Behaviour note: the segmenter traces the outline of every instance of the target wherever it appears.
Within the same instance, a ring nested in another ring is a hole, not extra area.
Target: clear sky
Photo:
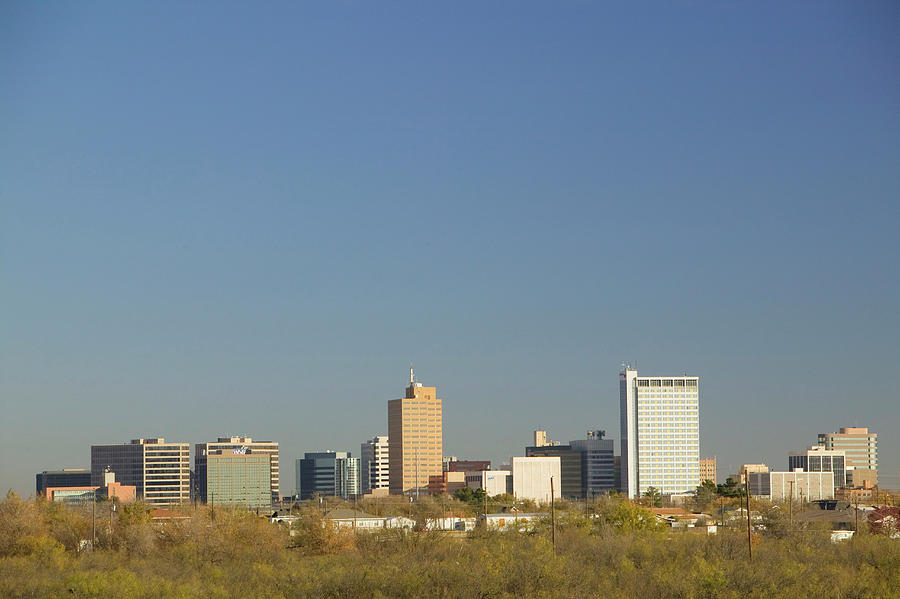
[[[652,3],[624,6],[590,2],[230,3],[4,2],[0,12],[0,486],[32,494],[35,471],[90,465],[89,445],[153,436],[192,443],[240,433],[281,442],[284,492],[293,488],[293,460],[307,450],[358,450],[361,440],[386,432],[386,401],[402,394],[409,366],[444,399],[444,454],[500,461],[521,453],[537,427],[566,442],[596,426],[618,441],[618,372],[622,361],[636,362],[642,375],[691,373],[700,377],[702,455],[718,456],[720,478],[749,461],[786,469],[788,452],[815,443],[817,433],[859,424],[879,432],[882,483],[900,488],[900,4],[894,2]]]

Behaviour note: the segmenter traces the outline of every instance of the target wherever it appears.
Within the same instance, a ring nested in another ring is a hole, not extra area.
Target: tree
[[[723,485],[717,485],[717,491],[719,495],[727,497],[743,497],[745,494],[744,490],[734,478],[728,477]]]
[[[481,503],[484,499],[485,495],[485,491],[481,488],[473,490],[471,487],[464,487],[455,491],[453,495],[454,498],[460,501],[472,504]]]
[[[659,489],[652,486],[649,486],[643,495],[647,500],[649,505],[653,507],[662,507],[662,495]]]
[[[603,521],[625,531],[642,530],[657,530],[658,524],[655,516],[650,510],[627,501],[623,501],[618,503],[609,511],[603,515]]]
[[[701,511],[707,509],[710,505],[714,503],[718,496],[718,487],[712,480],[704,480],[696,489],[694,503],[696,508]]]

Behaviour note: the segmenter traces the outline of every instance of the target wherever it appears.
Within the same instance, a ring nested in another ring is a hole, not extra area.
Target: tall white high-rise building
[[[636,369],[627,367],[620,374],[621,466],[621,490],[630,498],[642,496],[650,486],[658,489],[663,495],[692,491],[700,484],[699,465],[700,448],[699,437],[699,411],[698,376],[664,377],[639,377]]]
[[[389,451],[387,435],[378,435],[361,444],[361,477],[362,494],[368,494],[379,489],[384,489],[385,494],[389,487]]]

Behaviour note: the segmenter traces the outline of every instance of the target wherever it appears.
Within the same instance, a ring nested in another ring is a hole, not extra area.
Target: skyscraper
[[[843,427],[836,433],[824,433],[818,435],[818,444],[828,450],[844,450],[846,458],[847,477],[846,486],[856,486],[852,480],[852,470],[865,469],[874,471],[874,480],[877,484],[877,471],[878,467],[877,452],[877,434],[864,427]]]
[[[254,441],[251,437],[231,436],[229,437],[219,437],[216,442],[201,443],[195,444],[195,465],[194,472],[197,483],[198,499],[203,502],[207,502],[207,456],[212,453],[219,452],[229,453],[236,451],[257,455],[264,454],[268,456],[269,462],[269,467],[271,502],[276,502],[280,500],[279,469],[279,443],[272,441]]]
[[[594,429],[587,431],[587,439],[570,441],[569,445],[572,449],[581,452],[582,472],[582,497],[591,498],[615,490],[614,447],[614,442],[610,439],[604,439],[605,431]]]
[[[272,504],[271,456],[264,452],[256,453],[251,449],[242,448],[227,450],[219,449],[208,451],[204,457],[204,484],[201,491],[205,501],[214,506],[230,505],[251,508],[269,508]]]
[[[137,497],[152,505],[169,505],[190,502],[190,451],[188,443],[167,443],[164,438],[134,439],[129,444],[107,445],[95,445],[91,447],[91,464],[92,486],[102,486],[107,468],[116,474],[116,478],[123,484],[135,486]]]
[[[359,458],[352,458],[350,452],[324,451],[326,452],[308,452],[304,454],[304,459],[296,459],[296,478],[299,497],[304,500],[312,498],[316,494],[324,496],[334,496],[352,500],[360,494],[360,473]]]
[[[440,476],[443,471],[442,456],[442,400],[436,397],[436,387],[427,387],[416,381],[413,369],[410,366],[410,381],[403,398],[388,401],[388,423],[390,478],[390,494],[401,494],[428,488],[430,475]]]
[[[621,466],[622,491],[631,499],[645,493],[650,486],[665,494],[693,491],[699,484],[699,409],[698,376],[668,377],[639,377],[636,369],[627,367],[620,374]]]
[[[378,435],[361,444],[360,462],[361,466],[361,490],[364,495],[381,490],[387,491],[389,487],[389,452],[387,435]]]

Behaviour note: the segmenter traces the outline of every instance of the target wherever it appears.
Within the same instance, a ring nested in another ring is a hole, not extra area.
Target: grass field
[[[307,505],[293,531],[246,511],[201,507],[188,509],[189,519],[154,522],[143,505],[121,506],[112,514],[108,504],[99,504],[94,518],[90,510],[8,496],[0,505],[0,597],[116,598],[173,597],[191,598],[394,597],[458,597],[749,598],[900,598],[900,541],[863,533],[844,543],[831,543],[826,529],[783,530],[771,524],[767,532],[754,537],[754,558],[749,561],[746,532],[722,530],[714,537],[659,528],[643,509],[623,500],[607,500],[579,510],[569,509],[560,513],[555,550],[547,523],[530,533],[475,531],[464,535],[427,532],[388,531],[360,533],[323,526],[319,510]],[[412,510],[472,509],[464,505],[452,506],[444,500],[417,508],[401,507],[414,517]]]

